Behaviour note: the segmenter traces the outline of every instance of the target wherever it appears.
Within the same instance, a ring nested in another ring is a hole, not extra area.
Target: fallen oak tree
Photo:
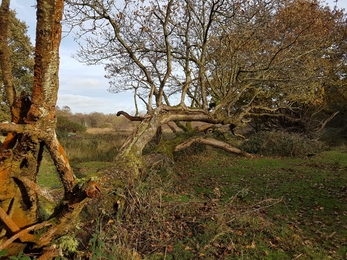
[[[164,124],[168,124],[173,121],[173,122],[182,121],[202,121],[207,122],[207,124],[194,128],[198,132],[204,132],[219,123],[230,124],[230,122],[225,119],[221,120],[201,110],[185,109],[172,109],[166,106],[161,107],[156,109],[158,111],[162,110],[162,113],[155,113],[159,118],[159,124],[157,125],[158,129]],[[248,153],[236,148],[225,142],[213,138],[193,137],[191,139],[185,140],[179,144],[174,148],[174,151],[178,151],[184,149],[188,147],[194,143],[198,143],[211,146],[217,148],[222,149],[228,152],[237,154],[242,155],[248,157],[252,157],[252,155]],[[147,119],[151,120],[151,116],[148,114],[142,117],[137,116],[135,117],[130,115],[124,111],[118,111],[117,116],[123,115],[124,116],[131,121],[143,121]],[[129,141],[125,144],[131,143],[132,138],[134,138],[134,134],[128,139]]]

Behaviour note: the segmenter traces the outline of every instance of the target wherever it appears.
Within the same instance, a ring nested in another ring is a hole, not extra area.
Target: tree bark
[[[48,246],[54,238],[67,232],[89,198],[97,197],[100,192],[99,185],[89,182],[84,185],[76,186],[76,180],[64,151],[55,134],[56,121],[55,112],[59,82],[58,74],[59,70],[59,48],[61,37],[61,23],[64,0],[37,0],[37,20],[34,77],[31,100],[23,92],[16,101],[11,75],[7,44],[8,12],[9,0],[4,0],[1,5],[0,30],[1,50],[0,57],[1,69],[5,73],[8,102],[11,106],[12,124],[0,124],[1,129],[7,131],[8,135],[0,150],[0,249],[8,249],[8,255],[16,255],[25,249],[29,242],[34,247],[39,249]],[[54,213],[49,221],[38,224],[38,193],[50,199],[36,183],[36,179],[40,165],[44,146],[46,146],[55,164],[65,190],[65,194],[62,203],[57,206]],[[28,231],[40,229],[44,227],[50,227],[42,234],[31,235]],[[46,248],[44,259],[57,253]]]
[[[237,148],[233,147],[226,143],[212,138],[203,138],[195,137],[187,140],[180,144],[175,147],[175,151],[178,151],[186,148],[190,146],[194,143],[198,143],[207,145],[224,150],[228,152],[237,154],[242,155],[248,157],[252,157],[252,155]]]

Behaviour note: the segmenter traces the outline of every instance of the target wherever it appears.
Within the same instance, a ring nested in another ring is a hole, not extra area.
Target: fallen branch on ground
[[[190,146],[194,143],[198,143],[208,145],[213,147],[222,149],[228,152],[233,153],[239,154],[248,157],[253,157],[252,155],[239,149],[232,146],[226,143],[212,138],[208,138],[194,137],[195,138],[191,138],[176,146],[174,151],[176,152],[180,150],[184,149]]]

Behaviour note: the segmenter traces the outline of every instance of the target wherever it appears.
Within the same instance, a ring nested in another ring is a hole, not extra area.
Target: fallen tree
[[[306,119],[313,120],[325,104],[325,87],[332,81],[328,76],[341,59],[339,55],[327,65],[327,57],[331,57],[331,46],[339,46],[344,43],[345,23],[343,12],[338,12],[316,3],[304,0],[289,1],[284,4],[278,0],[251,2],[253,1],[198,0],[178,1],[168,0],[163,2],[113,1],[94,0],[88,2],[80,0],[67,0],[66,24],[75,29],[77,41],[83,43],[76,56],[78,60],[87,64],[103,64],[110,82],[110,91],[116,93],[123,91],[133,91],[136,98],[143,102],[147,114],[143,117],[136,116],[130,120],[142,121],[139,126],[123,146],[116,160],[120,165],[130,163],[134,172],[128,174],[136,178],[141,175],[142,169],[141,156],[144,146],[158,134],[163,125],[173,122],[186,131],[190,131],[190,124],[182,125],[181,121],[190,122],[198,121],[214,125],[228,125],[232,132],[264,114],[275,118],[289,116],[286,112],[295,110],[302,105],[311,107],[313,111]],[[126,116],[125,112],[121,111],[117,114]]]

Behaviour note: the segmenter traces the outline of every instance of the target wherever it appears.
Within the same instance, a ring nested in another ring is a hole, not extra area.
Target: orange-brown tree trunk
[[[61,23],[64,0],[37,0],[37,20],[34,75],[33,86],[31,95],[23,93],[17,96],[13,84],[7,41],[7,37],[9,10],[9,0],[3,0],[1,4],[0,17],[0,63],[4,78],[4,83],[9,104],[11,108],[12,118],[12,124],[0,124],[0,129],[9,133],[0,149],[0,251],[5,249],[8,255],[16,255],[26,248],[29,243],[36,248],[42,248],[49,245],[53,238],[64,234],[84,205],[87,197],[94,197],[98,195],[99,190],[94,184],[90,186],[76,187],[76,180],[64,151],[55,133],[56,120],[55,111],[59,82],[58,74],[59,70],[59,47],[61,39]],[[65,191],[63,201],[56,209],[52,219],[38,224],[38,195],[45,195],[36,183],[36,179],[42,158],[43,147],[46,146],[55,164]],[[37,236],[28,232],[46,227],[46,231]],[[57,254],[56,250],[43,252],[50,258]]]

